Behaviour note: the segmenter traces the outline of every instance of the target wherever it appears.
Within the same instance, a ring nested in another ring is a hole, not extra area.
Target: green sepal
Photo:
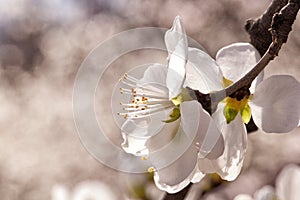
[[[176,109],[175,107],[170,115],[169,114],[170,119],[166,120],[165,120],[162,122],[169,123],[173,122],[180,118],[181,114],[180,113],[180,109],[176,107]]]
[[[234,120],[237,115],[239,111],[235,109],[234,109],[231,107],[227,105],[224,107],[223,113],[226,119],[227,124],[228,124],[232,121]]]
[[[250,122],[251,116],[251,109],[249,105],[247,103],[241,111],[241,115],[244,123],[247,124]]]

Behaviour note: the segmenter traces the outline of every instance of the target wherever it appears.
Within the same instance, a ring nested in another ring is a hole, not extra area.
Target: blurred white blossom
[[[300,168],[299,166],[294,164],[290,164],[290,165],[285,166],[281,171],[277,177],[275,183],[275,190],[272,186],[268,185],[264,186],[260,189],[255,192],[253,196],[246,194],[240,194],[235,197],[234,200],[298,200],[300,196],[300,190],[299,192],[300,184]]]
[[[52,188],[51,195],[51,199],[54,200],[104,200],[102,199],[109,200],[117,200],[117,197],[109,187],[109,186],[99,181],[86,181],[78,183],[72,190],[70,190],[65,186],[61,184],[54,185]]]

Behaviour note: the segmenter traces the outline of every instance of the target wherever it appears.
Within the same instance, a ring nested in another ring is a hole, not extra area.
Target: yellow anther
[[[149,173],[153,173],[155,171],[154,167],[149,167],[148,170]]]
[[[145,97],[143,95],[142,97],[142,101],[147,101],[149,99]]]
[[[147,158],[146,156],[142,156],[141,159],[142,160],[144,161],[148,159]]]

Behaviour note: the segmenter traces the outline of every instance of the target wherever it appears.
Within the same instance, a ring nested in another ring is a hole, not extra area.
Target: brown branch
[[[272,37],[270,32],[269,32],[274,14],[279,12],[288,2],[288,0],[273,0],[272,2],[264,13],[257,19],[251,19],[247,20],[245,27],[246,31],[249,33],[250,37],[250,42],[259,52],[261,56],[265,54],[265,53],[269,47],[272,41]]]

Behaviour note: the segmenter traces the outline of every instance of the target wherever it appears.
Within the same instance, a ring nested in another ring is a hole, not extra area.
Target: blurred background
[[[218,49],[233,42],[250,41],[244,29],[245,20],[255,18],[262,14],[271,0],[254,0],[250,2],[245,0],[188,0],[184,1],[174,0],[82,0],[78,1],[66,0],[43,1],[39,0],[0,0],[0,158],[0,200],[41,200],[45,199],[60,200],[75,199],[79,200],[118,199],[159,199],[163,193],[158,191],[147,176],[127,175],[108,168],[95,160],[84,148],[79,140],[73,120],[72,107],[72,92],[77,70],[88,53],[100,43],[115,34],[132,28],[150,26],[170,28],[176,14],[181,16],[188,35],[197,41],[214,57]],[[250,134],[248,152],[244,169],[238,180],[232,183],[222,183],[217,187],[211,188],[211,178],[193,186],[191,196],[187,199],[192,199],[206,190],[206,199],[232,199],[240,193],[252,194],[264,185],[268,184],[273,185],[277,175],[287,163],[300,163],[300,128],[284,135],[267,134],[260,132]],[[271,62],[266,71],[266,77],[275,74],[291,74],[300,82],[300,20],[298,16],[287,43],[283,46],[278,58]],[[130,57],[123,65],[135,57]]]

